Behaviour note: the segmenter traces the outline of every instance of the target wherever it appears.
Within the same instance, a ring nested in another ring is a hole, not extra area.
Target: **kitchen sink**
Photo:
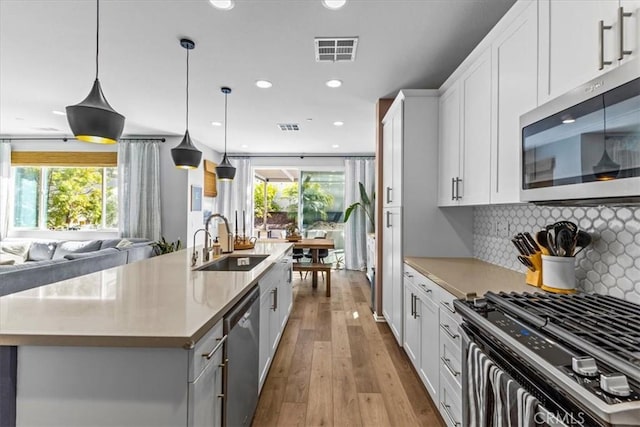
[[[241,271],[245,272],[253,269],[266,259],[270,255],[231,255],[216,259],[214,261],[197,268],[194,270],[201,271]]]

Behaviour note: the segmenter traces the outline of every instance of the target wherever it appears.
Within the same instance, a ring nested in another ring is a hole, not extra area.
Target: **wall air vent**
[[[277,126],[279,127],[281,131],[286,131],[284,132],[293,131],[300,131],[299,124],[285,123],[279,123]]]
[[[323,62],[354,61],[358,42],[358,37],[352,37],[330,38],[318,37],[314,39],[315,49],[315,57],[317,62]]]

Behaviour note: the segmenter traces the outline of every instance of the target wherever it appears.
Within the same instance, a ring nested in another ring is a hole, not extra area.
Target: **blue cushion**
[[[70,253],[65,255],[64,258],[68,260],[72,260],[77,259],[93,257],[97,256],[104,255],[111,253],[119,253],[118,249],[114,248],[108,248],[100,250],[90,252],[86,252]]]

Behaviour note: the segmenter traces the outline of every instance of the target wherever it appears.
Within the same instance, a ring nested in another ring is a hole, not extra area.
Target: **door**
[[[383,190],[384,194],[382,195],[383,199],[383,206],[387,207],[391,205],[390,192],[393,185],[393,121],[390,115],[386,115],[387,120],[383,123]]]
[[[402,101],[393,116],[393,136],[392,157],[392,184],[391,191],[389,195],[390,205],[393,206],[402,206],[402,185],[403,151],[403,117],[404,101]]]
[[[438,399],[439,377],[440,373],[439,369],[439,349],[437,344],[439,341],[439,307],[434,301],[425,298],[422,300],[418,300],[417,311],[420,321],[420,341],[421,345],[420,352],[420,374],[433,400],[437,403]]]
[[[494,117],[495,137],[491,152],[491,203],[519,203],[520,175],[520,116],[536,107],[537,101],[536,83],[537,79],[537,12],[536,3],[532,3],[513,23],[492,46],[493,74],[494,82],[493,89],[495,94],[492,109]]]
[[[261,389],[266,378],[271,361],[272,354],[271,351],[270,339],[272,303],[272,287],[268,286],[267,282],[263,280],[260,284],[261,291],[260,302],[260,316],[259,349],[259,389]],[[265,286],[263,289],[263,282]]]
[[[393,265],[393,234],[394,230],[391,224],[392,218],[391,219],[392,212],[397,209],[389,208],[384,210],[383,215],[382,241],[386,243],[382,245],[382,263],[383,267],[382,284],[382,314],[391,328],[392,322],[393,298],[393,276],[394,272]]]
[[[618,50],[624,50],[632,53],[621,56],[624,58],[619,62],[622,63],[638,58],[638,49],[640,49],[640,0],[621,0],[620,3],[623,13],[630,13],[632,16],[624,17],[620,25],[622,25],[623,42],[622,47],[618,46]],[[618,58],[620,58],[620,54],[618,54]]]
[[[405,272],[404,287],[404,349],[415,368],[419,370],[420,346],[420,319],[418,316],[416,306],[420,303],[416,296],[415,288],[407,277]]]
[[[215,359],[211,362],[194,382],[189,384],[189,395],[193,397],[192,403],[193,407],[191,413],[192,415],[188,423],[189,427],[211,427],[220,426],[222,422],[222,400],[219,396],[222,392],[222,374],[220,366],[222,362],[222,352],[220,351],[214,357]]]
[[[391,246],[392,250],[389,255],[393,260],[392,273],[393,277],[392,294],[392,321],[391,328],[399,345],[402,345],[403,301],[403,283],[402,279],[403,275],[402,237],[402,221],[401,208],[395,208],[390,216],[390,222],[393,233]]]
[[[487,49],[462,78],[460,83],[463,96],[462,115],[462,140],[461,149],[462,153],[461,180],[457,184],[458,194],[460,205],[469,205],[488,204],[490,199],[490,158],[491,136],[491,50]]]
[[[440,116],[439,152],[438,191],[438,206],[450,206],[458,204],[455,194],[455,180],[459,177],[460,141],[460,96],[458,82],[456,82],[443,94],[440,100],[439,110]]]
[[[616,40],[618,32],[617,14],[618,0],[542,0],[540,4],[540,36],[541,56],[540,73],[541,77],[540,98],[541,103],[556,97],[609,70],[617,64],[616,47]],[[599,26],[601,19],[605,25],[612,28],[602,30],[602,49],[603,61],[612,63],[600,66],[600,45],[599,41],[601,33]]]

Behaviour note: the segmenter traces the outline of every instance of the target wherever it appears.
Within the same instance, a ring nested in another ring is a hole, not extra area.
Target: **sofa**
[[[11,239],[0,241],[0,296],[2,296],[110,268],[145,259],[154,256],[155,252],[150,240],[136,238],[113,239],[82,241],[67,240],[63,241],[34,241]]]

